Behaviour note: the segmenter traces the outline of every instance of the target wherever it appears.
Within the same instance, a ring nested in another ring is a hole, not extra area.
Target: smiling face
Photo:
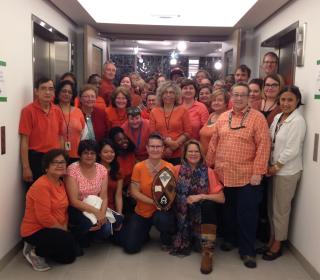
[[[191,166],[195,166],[200,162],[201,158],[201,153],[199,147],[195,144],[189,144],[186,150],[185,157],[185,158],[187,161]]]
[[[193,85],[187,85],[183,87],[182,87],[181,91],[182,95],[182,98],[185,99],[189,100],[191,99],[195,99],[196,91]]]
[[[85,91],[81,94],[80,101],[82,105],[83,106],[89,108],[93,108],[95,104],[96,100],[96,94],[94,90],[90,89],[89,89]]]
[[[114,142],[118,145],[120,149],[125,150],[129,147],[129,142],[127,137],[124,133],[121,132],[117,133],[114,137]]]
[[[296,95],[291,92],[285,92],[281,94],[280,99],[280,107],[283,113],[288,115],[294,111],[297,107],[300,100],[298,99],[297,99]]]
[[[211,107],[213,111],[217,113],[221,113],[225,111],[226,111],[227,107],[224,96],[221,94],[214,96],[211,103]]]
[[[156,95],[148,95],[147,98],[147,109],[149,110],[153,109],[156,105]]]
[[[37,97],[40,103],[44,103],[46,104],[50,103],[53,99],[54,95],[54,91],[55,89],[53,83],[54,82],[50,80],[50,81],[40,84],[38,88],[36,89],[35,90],[35,94]]]
[[[125,77],[121,80],[120,85],[125,87],[129,89],[131,89],[132,83],[131,85],[131,81],[129,77]]]
[[[262,99],[261,98],[261,95],[262,93],[258,84],[251,83],[253,84],[249,84],[250,91],[249,93],[249,97],[251,102],[258,100]]]
[[[115,104],[118,109],[122,109],[126,108],[128,102],[126,96],[126,95],[121,92],[119,92],[115,99]]]
[[[149,159],[161,159],[163,154],[164,148],[163,142],[159,139],[149,139],[148,143],[146,147],[149,157]]]
[[[231,99],[232,97],[233,107],[234,111],[239,112],[245,109],[248,105],[249,96],[249,92],[247,88],[244,86],[235,86],[234,88],[233,86],[232,92]]]
[[[208,104],[209,102],[209,101],[211,94],[210,90],[207,88],[202,88],[199,93],[199,101],[205,104]]]
[[[129,126],[133,129],[138,129],[140,126],[142,122],[142,120],[141,115],[136,115],[134,116],[130,115],[128,116],[128,120]]]
[[[70,103],[72,98],[73,93],[72,91],[72,87],[70,85],[66,84],[67,85],[63,86],[59,93],[59,102],[62,103]]]
[[[264,89],[264,93],[267,99],[269,98],[272,99],[278,98],[277,97],[280,91],[280,86],[279,82],[269,77],[265,80]]]
[[[263,62],[262,67],[265,73],[265,75],[268,75],[276,73],[277,71],[278,66],[276,57],[275,57],[272,55],[266,55],[263,60]]]
[[[116,72],[116,68],[114,64],[110,63],[108,63],[104,66],[104,70],[103,74],[105,79],[108,80],[112,81],[115,77]]]
[[[171,105],[175,103],[176,95],[175,97],[175,92],[173,88],[169,87],[169,88],[165,90],[162,96],[163,103],[169,105]]]
[[[79,162],[88,166],[91,166],[95,164],[96,160],[96,152],[91,150],[85,150],[81,153]]]
[[[49,166],[46,170],[47,175],[54,177],[60,177],[66,174],[66,162],[65,158],[61,155],[55,157],[49,165]]]
[[[245,71],[240,70],[242,69],[237,69],[234,76],[235,80],[235,83],[242,82],[248,82],[249,78],[248,73]]]
[[[101,162],[103,162],[109,164],[114,160],[115,156],[115,152],[111,146],[107,144],[106,145],[105,144],[101,150],[100,154]]]

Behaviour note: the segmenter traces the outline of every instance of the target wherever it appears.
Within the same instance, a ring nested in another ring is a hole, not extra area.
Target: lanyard
[[[169,117],[167,117],[166,116],[164,108],[163,110],[164,114],[164,118],[167,131],[168,134],[169,130],[170,120],[174,109],[174,105],[170,113]],[[168,118],[168,120],[166,119]]]
[[[240,125],[237,127],[232,127],[232,112],[230,111],[228,120],[229,124],[229,128],[233,130],[239,130],[237,129],[245,128],[245,126],[243,125],[246,118],[247,117],[250,110],[250,107],[244,114],[240,122]]]
[[[139,125],[138,136],[136,146],[136,150],[138,150],[141,143],[141,135],[142,127],[143,123],[141,123],[140,127]],[[133,130],[130,126],[132,137],[134,134],[134,128]]]
[[[61,105],[59,105],[60,109],[61,109],[63,118],[66,125],[66,129],[67,135],[66,139],[68,142],[69,138],[69,131],[70,119],[71,109],[71,105],[69,108],[68,119],[68,123],[65,117],[65,115],[62,109]]]

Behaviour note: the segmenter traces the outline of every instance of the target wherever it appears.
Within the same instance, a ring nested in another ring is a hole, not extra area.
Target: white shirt
[[[277,161],[284,165],[275,175],[293,175],[297,173],[303,169],[302,164],[302,158],[303,144],[306,132],[306,124],[304,119],[298,109],[297,109],[291,113],[279,128],[276,134],[276,128],[282,113],[276,115],[272,124],[271,125],[270,130],[272,141],[273,149],[271,153],[271,164],[275,164]]]

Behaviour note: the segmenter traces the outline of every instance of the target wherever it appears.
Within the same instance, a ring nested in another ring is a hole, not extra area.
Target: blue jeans
[[[223,209],[223,215],[224,237],[225,241],[235,244],[238,243],[239,247],[239,254],[243,256],[244,255],[255,256],[255,244],[259,210],[259,205],[262,199],[263,191],[263,186],[253,186],[249,184],[241,187],[225,187],[224,192],[226,200]]]
[[[85,247],[87,246],[89,241],[88,237],[89,233],[90,233],[94,234],[96,238],[102,239],[106,239],[112,234],[112,230],[110,222],[105,224],[99,230],[92,232],[89,231],[90,229],[93,225],[91,221],[86,217],[85,217],[81,211],[75,208],[70,206],[68,210],[69,212],[69,221],[70,229],[76,240],[80,245],[80,246]]]
[[[175,219],[172,211],[163,212],[161,211],[157,211],[149,218],[145,218],[135,213],[131,217],[127,224],[124,226],[122,239],[121,244],[126,252],[130,254],[136,253],[140,251],[144,243],[148,240],[149,236],[149,232],[153,224],[160,233],[160,240],[163,245],[171,245],[172,237],[176,230]]]

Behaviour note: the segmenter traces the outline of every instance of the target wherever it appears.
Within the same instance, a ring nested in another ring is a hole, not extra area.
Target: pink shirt
[[[209,117],[209,113],[207,108],[203,103],[196,101],[195,101],[192,106],[188,109],[190,121],[192,128],[192,133],[191,138],[198,140],[200,139],[199,131],[204,125],[207,121]]]
[[[69,166],[67,170],[67,174],[75,179],[77,183],[79,192],[79,199],[82,200],[89,195],[96,195],[98,196],[101,190],[102,182],[104,179],[108,174],[108,172],[106,168],[102,165],[98,163],[95,163],[96,167],[96,174],[94,178],[93,179],[89,179],[84,176],[81,171],[80,167],[79,162],[75,162]]]

